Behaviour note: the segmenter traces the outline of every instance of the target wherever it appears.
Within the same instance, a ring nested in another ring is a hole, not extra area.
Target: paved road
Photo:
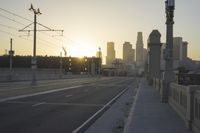
[[[95,82],[91,82],[86,84],[78,85],[73,88],[65,87],[67,88],[58,88],[50,91],[46,91],[43,93],[34,93],[34,95],[24,95],[23,98],[16,97],[15,99],[11,100],[6,100],[0,103],[0,132],[3,133],[70,133],[79,127],[106,104],[117,95],[129,86],[136,84],[136,80],[132,78],[110,78],[106,80],[100,80]]]

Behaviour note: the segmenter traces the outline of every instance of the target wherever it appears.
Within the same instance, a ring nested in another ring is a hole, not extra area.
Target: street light
[[[175,4],[175,0],[167,0],[165,1],[165,5],[166,11],[165,9],[166,17],[166,48],[164,52],[165,65],[164,80],[164,87],[165,93],[162,101],[165,102],[167,102],[168,101],[169,87],[170,82],[173,82],[175,78],[175,76],[173,70],[173,32],[174,16]]]

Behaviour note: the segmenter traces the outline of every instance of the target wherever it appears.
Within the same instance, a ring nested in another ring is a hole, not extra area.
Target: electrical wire
[[[0,7],[0,11],[1,10],[7,13],[12,14],[12,15],[20,18],[26,20],[30,22],[34,22],[31,20],[16,14],[12,12],[7,10]]]
[[[8,28],[14,30],[19,30],[16,28],[8,25],[2,24],[0,23],[0,26]]]
[[[26,25],[20,22],[15,20],[16,19],[12,19],[1,14],[0,13],[0,17],[4,18],[5,19],[9,20],[21,25],[26,26]]]
[[[0,10],[10,14],[17,17],[25,20],[30,22],[34,22],[31,20],[26,18],[12,12],[2,8],[0,8]],[[4,18],[5,19],[9,20],[21,25],[26,26],[26,25],[14,19],[12,19],[8,17],[1,14],[0,13],[0,17]],[[46,35],[47,35],[47,36],[52,38],[58,41],[64,43],[68,43],[64,40],[59,39],[54,36],[52,36],[46,33],[42,32],[39,32]],[[81,44],[63,35],[63,38],[65,38],[70,41],[74,44],[81,45]],[[51,44],[54,46],[56,45],[60,47],[63,47],[57,44],[52,43],[48,41],[41,39],[39,39],[39,40],[47,43],[48,45]],[[5,27],[16,30],[18,29],[7,25],[1,24],[0,25],[1,26]],[[1,31],[1,32],[12,35],[13,34],[8,32],[2,31]],[[16,37],[20,37],[22,36],[18,36]],[[49,28],[48,26],[47,28]],[[56,32],[58,32],[57,30]]]

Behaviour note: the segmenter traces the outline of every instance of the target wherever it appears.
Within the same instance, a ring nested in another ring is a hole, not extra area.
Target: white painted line
[[[128,129],[130,126],[131,121],[133,116],[133,113],[135,109],[136,103],[137,103],[138,97],[140,91],[141,83],[140,86],[139,86],[137,91],[136,94],[134,101],[134,102],[131,109],[128,117],[127,120],[126,124],[124,128],[123,133],[128,133]]]
[[[14,100],[18,99],[23,98],[34,96],[45,94],[56,92],[59,92],[60,91],[72,89],[82,87],[82,85],[78,85],[80,86],[75,86],[63,88],[51,90],[47,91],[34,93],[32,94],[28,94],[17,96],[11,97],[0,99],[0,102],[4,102],[10,100]]]
[[[64,97],[69,98],[67,97],[72,97],[74,95],[67,95]]]
[[[75,103],[46,103],[44,104],[50,105],[54,105],[67,106],[77,106],[90,107],[102,107],[105,105],[97,104],[89,104]]]
[[[44,87],[52,85],[59,85],[65,83],[63,82],[58,81],[61,83],[56,83],[52,82],[54,83],[51,82],[43,83],[39,85],[35,86],[36,87]],[[14,90],[25,89],[29,87],[32,87],[30,86],[25,86],[23,87],[18,88],[14,88],[8,89],[9,88],[0,89],[0,91],[5,91]],[[80,81],[73,81],[73,83],[77,83],[78,82],[79,84]],[[83,83],[87,84],[90,82],[85,82],[85,80]]]
[[[79,130],[85,126],[87,124],[101,112],[107,107],[109,107],[112,102],[114,101],[120,96],[127,90],[129,89],[129,86],[123,90],[117,95],[112,99],[105,105],[93,115],[81,125],[72,132],[72,133],[76,133],[80,131]]]
[[[25,102],[21,101],[23,102],[19,101],[7,101],[3,103],[14,104],[35,104],[35,102]]]
[[[76,106],[91,107],[102,107],[105,105],[101,104],[91,104],[77,103],[60,103],[46,102],[40,102],[41,105],[42,104],[49,105],[64,106]],[[37,106],[35,105],[38,104],[40,103],[33,102],[25,102],[21,101],[23,102],[17,101],[7,101],[3,103],[14,104],[29,104]]]
[[[41,105],[46,103],[44,102],[39,102],[41,103],[37,103],[33,105],[31,106],[34,107]]]

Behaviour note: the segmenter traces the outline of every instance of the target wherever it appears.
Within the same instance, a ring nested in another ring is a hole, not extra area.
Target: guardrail
[[[195,133],[199,133],[200,131],[200,91],[196,91],[194,94],[194,102],[193,100],[194,104],[194,117],[192,125],[192,128]]]
[[[168,96],[168,103],[185,122],[186,126],[190,129],[195,133],[200,133],[200,85],[188,85],[188,86],[177,84],[179,83],[171,83],[169,87],[169,89],[164,89],[164,81],[160,79],[156,78],[153,78],[153,84],[154,88],[158,91],[162,99],[162,97],[166,94],[164,93],[169,94]],[[170,91],[168,92],[167,93],[163,91]]]
[[[199,133],[200,131],[200,94],[199,89],[200,91],[200,86],[185,86],[174,83],[172,83],[170,84],[169,93],[169,104],[185,122],[187,127],[190,129],[192,129],[195,133]],[[197,114],[199,115],[196,115]]]

